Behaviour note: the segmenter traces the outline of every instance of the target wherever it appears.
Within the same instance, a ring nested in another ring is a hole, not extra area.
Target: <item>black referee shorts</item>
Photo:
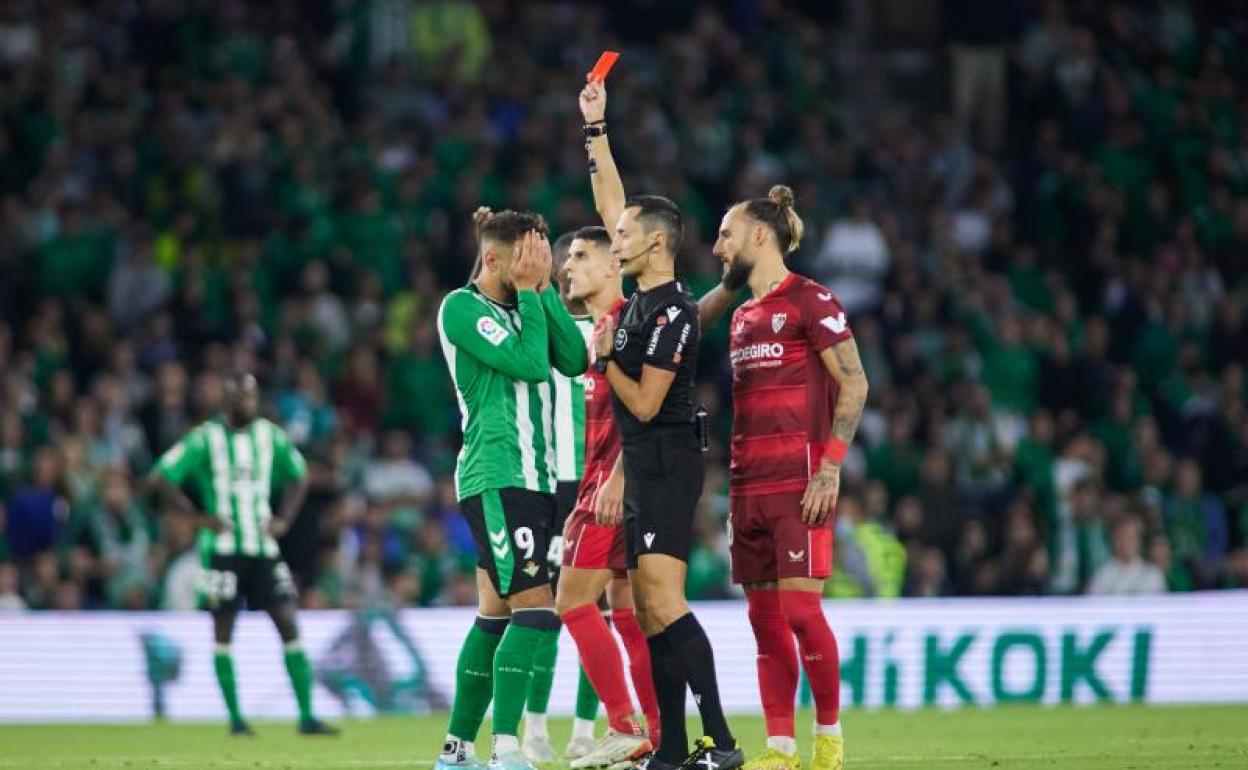
[[[704,471],[703,455],[694,428],[690,426],[653,426],[646,435],[629,440],[623,447],[625,479],[624,510],[625,543],[628,568],[636,568],[639,555],[664,554],[688,562],[695,512],[703,489]]]

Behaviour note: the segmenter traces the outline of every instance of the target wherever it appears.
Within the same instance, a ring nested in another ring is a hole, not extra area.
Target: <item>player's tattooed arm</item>
[[[821,356],[829,372],[838,382],[839,390],[831,434],[847,444],[853,441],[864,410],[870,389],[855,340],[850,338],[822,351]]]
[[[590,178],[596,209],[608,231],[613,233],[624,208],[626,197],[621,177],[613,157],[607,135],[603,134],[587,139],[586,144],[591,169]],[[605,121],[606,91],[602,83],[590,82],[580,92],[579,102],[583,118],[588,125]]]

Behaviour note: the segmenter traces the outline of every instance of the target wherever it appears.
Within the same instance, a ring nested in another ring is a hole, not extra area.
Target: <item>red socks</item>
[[[613,609],[612,614],[612,624],[622,639],[629,658],[629,669],[634,688],[647,722],[647,727],[653,746],[658,746],[660,737],[659,714],[651,667],[651,661],[648,642],[638,622],[633,609]]]
[[[821,725],[835,725],[839,718],[840,696],[839,656],[836,640],[823,613],[819,594],[808,591],[779,591],[779,603],[789,627],[797,639],[803,665],[810,683],[816,707],[816,722]]]
[[[781,597],[787,593],[774,590],[751,590],[746,593],[749,609],[749,617],[757,643],[757,671],[768,736],[794,736],[794,714],[798,677],[797,652],[790,626],[783,610]]]
[[[606,708],[611,727],[621,732],[632,733],[637,729],[630,695],[624,678],[623,663],[615,640],[596,603],[582,605],[562,614],[563,623],[573,638],[578,650],[582,666]]]

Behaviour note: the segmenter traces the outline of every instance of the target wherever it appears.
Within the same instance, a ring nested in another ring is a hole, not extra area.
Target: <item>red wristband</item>
[[[822,455],[822,459],[829,460],[836,464],[842,463],[847,452],[849,444],[834,436],[829,438],[824,447]]]

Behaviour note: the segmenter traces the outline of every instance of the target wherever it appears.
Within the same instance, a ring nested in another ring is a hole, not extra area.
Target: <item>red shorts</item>
[[[610,569],[622,574],[627,568],[623,526],[598,526],[593,512],[579,507],[568,519],[564,528],[563,566],[587,569]]]
[[[742,584],[773,581],[794,577],[827,578],[831,574],[833,539],[833,516],[828,516],[822,525],[811,527],[801,520],[801,502],[804,491],[794,491],[773,494],[732,496],[730,504],[730,524],[732,575],[734,583]]]

